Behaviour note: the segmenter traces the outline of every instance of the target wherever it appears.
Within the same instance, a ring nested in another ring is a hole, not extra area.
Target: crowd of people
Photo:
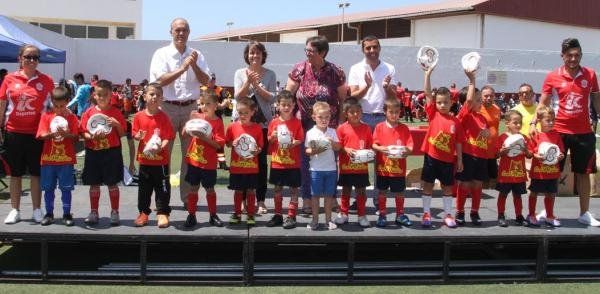
[[[381,47],[377,37],[367,36],[361,42],[363,59],[350,68],[348,78],[340,67],[328,61],[329,45],[324,36],[309,37],[305,44],[305,59],[295,64],[289,73],[284,90],[280,87],[274,72],[264,66],[268,55],[264,44],[250,40],[241,55],[246,65],[234,73],[234,93],[230,100],[217,83],[202,53],[186,44],[191,30],[185,19],[178,18],[171,23],[172,43],[155,51],[150,63],[149,80],[134,88],[129,78],[120,88],[96,75],[88,85],[81,73],[55,87],[52,78],[38,70],[40,50],[33,45],[24,45],[18,53],[19,69],[5,76],[0,88],[0,121],[4,121],[3,144],[10,171],[11,210],[4,222],[13,225],[21,220],[20,202],[23,175],[30,175],[34,221],[46,226],[54,222],[54,194],[57,186],[61,193],[64,225],[72,226],[71,200],[74,187],[73,168],[76,161],[74,145],[80,138],[86,143],[82,181],[89,186],[90,211],[84,223],[92,226],[99,222],[100,185],[107,185],[111,208],[110,225],[120,225],[119,183],[124,178],[121,137],[126,136],[131,156],[126,167],[139,175],[137,227],[147,226],[151,212],[151,196],[155,195],[157,222],[159,228],[169,227],[171,189],[169,171],[174,139],[179,135],[182,153],[180,199],[188,212],[185,227],[194,227],[201,184],[205,191],[211,226],[224,226],[217,213],[216,169],[224,164],[223,147],[231,148],[228,188],[233,191],[234,208],[229,224],[242,223],[244,212],[246,225],[255,225],[255,215],[267,213],[265,199],[268,183],[274,186],[274,214],[266,226],[297,227],[296,217],[299,211],[313,215],[308,228],[316,231],[320,226],[320,198],[324,198],[325,228],[332,230],[349,221],[349,214],[355,207],[359,226],[370,227],[366,212],[367,198],[366,187],[370,185],[369,164],[374,161],[376,191],[373,202],[378,214],[377,227],[387,226],[387,196],[390,192],[395,200],[395,224],[411,227],[412,221],[404,212],[404,192],[406,188],[406,157],[418,149],[424,153],[421,226],[432,226],[431,204],[435,180],[441,183],[443,199],[443,223],[450,228],[465,224],[465,202],[471,197],[470,221],[475,226],[482,224],[479,211],[484,184],[495,178],[498,192],[498,226],[506,227],[505,205],[508,194],[512,192],[517,225],[539,226],[542,219],[549,226],[561,226],[554,207],[560,173],[566,156],[570,154],[580,202],[579,223],[600,226],[589,211],[590,185],[588,174],[595,173],[595,137],[588,120],[590,107],[600,109],[598,82],[594,70],[580,65],[582,48],[576,39],[563,40],[561,55],[565,64],[549,74],[544,82],[538,104],[531,84],[523,83],[518,90],[519,104],[507,112],[495,104],[497,95],[491,86],[476,88],[476,71],[464,71],[469,85],[458,91],[455,84],[433,88],[430,81],[435,67],[425,68],[423,92],[413,94],[398,81],[395,66],[380,60]],[[399,119],[402,115],[408,121],[428,119],[428,130],[421,145],[413,140],[410,128]],[[547,164],[540,145],[555,144],[559,161]],[[506,145],[506,138],[520,133],[524,142],[516,148]],[[228,107],[233,108],[232,121],[226,129],[221,114]],[[283,191],[289,187],[288,215],[283,219]],[[523,217],[521,197],[529,188],[528,213]],[[539,193],[544,194],[544,210],[536,215],[536,200]],[[190,128],[189,123],[203,121],[210,131]],[[558,93],[558,110],[550,107],[552,92]],[[500,123],[505,112],[506,133],[500,133]],[[336,197],[338,184],[342,187],[339,205]],[[45,213],[40,209],[43,190]],[[532,161],[530,170],[526,169],[526,160]],[[353,192],[356,202],[350,204]]]

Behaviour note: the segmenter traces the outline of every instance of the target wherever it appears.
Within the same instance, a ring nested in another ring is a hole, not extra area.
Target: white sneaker
[[[370,227],[370,223],[367,218],[366,216],[362,216],[358,218],[358,222],[361,227],[366,228]]]
[[[14,224],[20,221],[20,214],[19,210],[15,209],[12,209],[7,216],[4,221],[5,224]]]
[[[542,210],[541,212],[536,215],[536,219],[538,222],[543,221],[545,220],[547,216],[546,211],[547,210]]]
[[[348,217],[347,215],[340,212],[341,213],[338,213],[336,218],[335,218],[334,222],[339,225],[344,224],[348,222]]]
[[[331,221],[329,222],[328,223],[328,230],[333,230],[337,229],[337,225],[333,222]]]
[[[41,209],[39,208],[35,209],[33,211],[32,219],[37,223],[41,223],[41,222],[43,219],[43,214]]]
[[[600,221],[596,220],[593,216],[589,211],[587,211],[578,218],[578,222],[579,222],[586,225],[596,227],[600,227]]]

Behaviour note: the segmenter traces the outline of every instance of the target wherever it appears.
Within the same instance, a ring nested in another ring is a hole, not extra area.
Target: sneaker
[[[47,226],[50,225],[54,222],[54,218],[52,214],[46,214],[43,218],[41,222],[42,227],[43,226]]]
[[[457,226],[457,224],[454,218],[451,214],[447,214],[444,218],[444,222],[447,227],[452,228],[456,228]]]
[[[545,220],[547,216],[546,214],[546,210],[542,210],[541,212],[536,215],[536,219],[539,223],[540,222]]]
[[[88,225],[93,225],[98,224],[99,218],[98,212],[94,210],[92,210],[89,214],[87,218],[84,219],[84,222]]]
[[[465,213],[463,212],[457,212],[456,215],[455,220],[457,224],[457,225],[461,226],[465,225]]]
[[[229,219],[229,224],[236,224],[240,223],[241,219],[240,215],[238,215],[234,213],[234,214],[231,215]]]
[[[508,227],[508,222],[506,220],[505,215],[501,214],[503,215],[499,215],[498,220],[498,226],[503,227]]]
[[[349,212],[354,213],[358,212],[357,211],[357,203],[355,200],[349,207]]]
[[[344,224],[348,222],[348,215],[345,214],[340,212],[340,214],[339,212],[334,220],[335,223],[339,225]]]
[[[379,215],[378,219],[376,223],[376,226],[379,227],[385,227],[387,223],[387,220],[385,216],[383,215]]]
[[[43,214],[41,209],[39,208],[35,209],[34,208],[32,218],[36,223],[40,223],[43,219]]]
[[[134,225],[137,227],[142,227],[148,224],[148,215],[142,212],[138,215],[138,216],[134,222]]]
[[[550,219],[552,218],[545,218],[545,222],[547,226],[554,227],[559,227],[561,226],[561,222],[557,219],[559,218]]]
[[[4,221],[5,224],[14,224],[20,221],[20,214],[19,210],[15,209],[12,209],[7,216]]]
[[[481,226],[482,224],[481,218],[480,217],[478,213],[479,212],[471,212],[470,215],[471,223],[475,226]]]
[[[281,214],[275,214],[266,224],[267,227],[271,227],[280,226],[283,224],[283,218]]]
[[[402,214],[400,215],[398,215],[395,220],[396,224],[398,224],[404,226],[411,226],[412,224],[412,223],[406,215]]]
[[[431,227],[432,225],[431,221],[431,217],[429,213],[425,212],[422,217],[422,226],[425,227]]]
[[[294,217],[290,217],[288,216],[283,223],[283,228],[286,229],[291,229],[296,227],[296,219]]]
[[[370,223],[367,218],[366,216],[361,216],[359,217],[358,218],[358,223],[361,227],[366,228],[370,227]]]
[[[260,215],[266,214],[268,213],[268,209],[265,207],[258,207],[257,209],[257,213],[255,214]]]
[[[62,221],[64,225],[69,227],[74,225],[74,222],[72,214],[64,214],[63,217]]]
[[[247,216],[246,224],[249,226],[253,226],[257,223],[256,222],[254,218],[254,216]]]
[[[540,226],[535,216],[528,216],[525,221],[525,225],[531,227],[538,227]]]
[[[578,218],[578,222],[589,226],[598,227],[600,226],[600,221],[596,220],[592,214],[588,211],[587,211]]]
[[[110,225],[113,226],[119,226],[120,224],[120,219],[119,212],[115,210],[112,210],[110,216]]]
[[[169,220],[168,215],[163,214],[159,214],[158,216],[157,214],[157,224],[158,228],[165,228],[169,227]]]
[[[337,229],[337,225],[334,222],[330,221],[328,223],[328,230],[333,230]]]
[[[515,221],[517,225],[522,226],[525,224],[525,219],[522,215],[518,215],[518,217],[517,215]]]
[[[319,226],[319,224],[318,223],[314,223],[312,222],[307,224],[307,228],[313,231],[314,231],[318,230]]]
[[[217,214],[213,214],[215,215],[210,215],[209,220],[209,224],[213,226],[220,227],[224,226],[223,225],[223,222],[221,220],[218,216]]]
[[[197,219],[195,214],[188,214],[188,215],[185,222],[184,223],[184,227],[190,228],[196,226],[197,224]]]

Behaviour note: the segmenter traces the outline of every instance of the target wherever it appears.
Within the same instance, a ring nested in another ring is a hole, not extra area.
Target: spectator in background
[[[449,89],[450,90],[451,104],[450,112],[454,115],[457,115],[464,101],[460,102],[459,94],[460,92],[456,87],[456,86],[455,82],[452,82]],[[465,99],[466,101],[466,97],[465,95]]]
[[[91,86],[94,87],[95,87],[97,83],[99,80],[99,76],[97,74],[93,74],[91,79],[90,82]]]
[[[6,76],[8,72],[7,69],[3,68],[1,69],[0,70],[0,85],[1,85],[3,81],[5,76]]]
[[[407,122],[410,120],[411,123],[415,121],[413,121],[412,108],[412,95],[408,88],[405,88],[405,90],[403,100],[404,114],[405,122]]]
[[[121,96],[123,99],[123,115],[125,116],[126,120],[131,113],[132,115],[133,109],[133,91],[130,78],[127,78],[124,85],[122,86],[121,91]]]
[[[532,89],[532,86],[526,83],[520,85],[518,92],[519,98],[519,104],[513,107],[512,110],[515,110],[521,114],[522,118],[522,126],[520,131],[524,136],[529,136],[530,130],[530,125],[536,114],[537,105],[534,99],[534,93]]]
[[[76,113],[79,119],[82,115],[90,105],[90,98],[93,90],[90,84],[85,83],[84,77],[82,73],[76,73],[74,76],[74,80],[77,86],[76,92],[74,98],[68,103],[67,107],[72,109],[73,106],[76,105]]]
[[[136,101],[137,102],[136,107],[137,111],[141,111],[145,109],[145,102],[143,98],[145,90],[148,84],[148,80],[147,79],[143,79],[138,86],[135,93]]]

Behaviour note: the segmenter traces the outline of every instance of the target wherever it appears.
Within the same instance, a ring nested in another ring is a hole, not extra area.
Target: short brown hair
[[[384,101],[383,109],[385,113],[388,109],[397,108],[401,108],[401,104],[399,100],[395,98],[386,98]]]
[[[262,64],[265,64],[268,55],[265,47],[261,42],[255,41],[254,40],[249,42],[246,46],[244,50],[243,57],[246,63],[250,64],[248,57],[249,52],[252,47],[254,47],[258,49],[262,54]]]
[[[65,101],[69,100],[69,92],[66,88],[62,86],[58,86],[52,90],[51,95],[52,100],[59,101]]]

